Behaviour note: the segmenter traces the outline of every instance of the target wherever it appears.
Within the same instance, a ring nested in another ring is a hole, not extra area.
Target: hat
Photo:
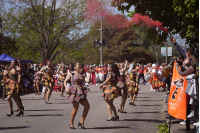
[[[156,67],[156,64],[152,64],[152,67]]]

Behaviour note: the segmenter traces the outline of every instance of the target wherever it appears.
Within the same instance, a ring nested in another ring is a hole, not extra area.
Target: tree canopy
[[[143,39],[137,32],[137,28],[124,29],[112,28],[112,26],[107,23],[105,19],[103,22],[103,38],[104,42],[110,41],[109,42],[109,48],[103,47],[103,62],[106,63],[112,63],[115,61],[120,62],[124,62],[125,59],[129,61],[129,62],[133,62],[134,61],[142,63],[155,62],[156,60],[155,54],[144,47],[142,46],[146,44],[144,44]],[[72,58],[76,60],[77,61],[82,61],[82,63],[93,64],[99,64],[100,56],[100,50],[99,52],[100,47],[96,46],[97,47],[93,48],[93,41],[96,40],[100,40],[100,32],[96,29],[99,29],[100,25],[100,21],[97,20],[95,24],[91,26],[89,30],[86,35],[82,38],[82,43],[83,41],[85,45],[84,45],[78,49],[74,50],[74,52],[71,52],[71,54],[70,58]]]
[[[16,2],[13,0],[7,1],[1,0],[1,14],[3,28],[3,32],[8,36],[12,38],[16,42],[19,49],[15,56],[19,56],[23,58],[36,58],[40,61],[44,61],[46,59],[54,59],[60,52],[63,45],[66,47],[71,46],[78,39],[78,35],[72,38],[71,34],[80,27],[80,25],[83,21],[82,13],[84,12],[84,0],[67,0],[59,2],[55,0],[48,1],[44,0],[21,0]],[[9,5],[10,8],[6,9],[6,5]]]
[[[173,34],[179,33],[182,38],[186,38],[187,43],[191,46],[198,47],[199,41],[199,0],[162,0],[164,1],[156,0],[114,0],[112,4],[113,6],[117,6],[118,10],[123,11],[121,12],[126,11],[128,12],[131,6],[135,6],[135,12],[138,13],[142,13],[143,15],[147,15],[151,17],[152,19],[157,20],[162,22],[164,27],[167,27],[169,31]],[[150,29],[147,31],[149,36],[154,42],[158,44],[161,43],[167,39],[167,34],[155,29]]]
[[[12,40],[12,38],[4,36],[4,35],[0,33],[0,54],[6,53],[7,54],[11,55],[13,51],[18,51],[18,47],[16,47],[16,42]]]

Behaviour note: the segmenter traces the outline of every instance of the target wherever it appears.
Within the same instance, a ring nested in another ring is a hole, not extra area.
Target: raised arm
[[[173,43],[177,50],[181,55],[182,56],[185,58],[186,58],[186,51],[181,48],[176,41],[175,38],[173,38],[170,34],[170,39],[172,43]]]
[[[21,68],[20,59],[18,58],[16,59],[18,63],[19,68],[18,66],[16,69],[16,71],[21,71],[22,69]]]
[[[124,73],[126,71],[127,67],[127,65],[128,61],[126,60],[125,59],[125,64],[124,69],[121,70],[120,73]]]
[[[56,72],[57,74],[59,72],[62,65],[60,63],[59,66]]]

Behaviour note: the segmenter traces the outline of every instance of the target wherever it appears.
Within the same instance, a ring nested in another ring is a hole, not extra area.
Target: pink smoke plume
[[[150,28],[154,27],[158,28],[164,32],[168,32],[168,33],[170,32],[166,29],[168,28],[163,27],[161,22],[157,21],[151,20],[149,16],[145,15],[144,16],[138,13],[136,13],[136,15],[135,13],[133,17],[130,18],[132,19],[131,22],[137,24],[143,23],[145,25],[149,26]]]
[[[154,28],[158,28],[164,32],[170,32],[166,29],[168,28],[163,27],[161,22],[152,20],[149,16],[145,15],[144,16],[138,13],[134,14],[133,18],[132,16],[131,19],[132,20],[127,19],[123,14],[117,14],[115,13],[113,8],[109,7],[109,3],[113,1],[111,0],[87,0],[86,3],[86,12],[84,16],[87,21],[90,22],[94,22],[98,18],[104,17],[109,25],[113,28],[115,28],[117,27],[118,29],[127,28],[134,24],[138,25],[142,24],[142,26],[148,26],[151,28],[156,27]]]

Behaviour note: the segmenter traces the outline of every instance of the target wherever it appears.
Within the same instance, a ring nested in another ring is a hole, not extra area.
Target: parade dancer
[[[35,77],[33,81],[34,84],[33,85],[35,91],[35,95],[41,95],[39,85],[40,85],[41,77],[42,79],[42,74],[39,74],[35,75]],[[36,69],[37,73],[39,71],[39,67],[37,67]]]
[[[57,72],[61,75],[59,76],[58,80],[61,86],[61,97],[66,97],[63,95],[65,87],[64,86],[64,81],[66,77],[67,73],[64,68],[64,64],[62,62],[62,66],[60,65]]]
[[[103,89],[103,96],[106,101],[107,110],[108,110],[110,117],[110,118],[105,121],[114,121],[118,120],[119,122],[119,115],[118,117],[117,112],[115,106],[113,104],[114,98],[115,98],[119,97],[119,93],[118,93],[117,89],[116,85],[117,86],[118,77],[120,76],[119,70],[116,64],[112,64],[114,65],[108,65],[108,69],[107,67],[108,72],[106,81],[105,81],[100,85],[100,89]],[[107,83],[108,84],[107,86],[103,88],[103,85]],[[112,111],[114,113],[114,117],[112,113]]]
[[[22,103],[22,101],[20,95],[21,95],[23,91],[23,87],[22,83],[23,85],[22,80],[22,70],[17,72],[18,76],[18,83],[19,91],[18,95],[17,95],[19,100],[19,104],[21,104],[22,108],[23,112],[24,111],[24,107]],[[19,111],[19,107],[14,111],[17,112]]]
[[[119,107],[118,112],[122,113],[126,113],[128,112],[124,111],[124,107],[126,102],[127,96],[127,87],[125,83],[125,79],[126,81],[125,76],[125,72],[127,68],[127,64],[128,62],[126,59],[125,64],[125,66],[122,62],[120,65],[120,76],[118,80],[120,81],[117,83],[117,88],[120,90],[118,90],[120,94],[122,97],[120,104],[120,109]]]
[[[75,129],[74,124],[73,122],[79,107],[79,102],[83,107],[84,105],[84,108],[81,120],[78,123],[78,128],[80,125],[82,129],[85,129],[84,124],[85,119],[88,113],[90,106],[90,105],[87,99],[87,91],[88,91],[86,87],[83,87],[84,82],[88,82],[89,83],[91,79],[90,76],[90,74],[88,75],[89,77],[84,77],[82,72],[82,68],[83,69],[79,63],[75,63],[74,68],[74,73],[68,73],[66,78],[64,82],[64,86],[68,89],[66,89],[67,97],[66,99],[73,103],[73,109],[71,114],[71,118],[69,126],[70,126],[70,129]],[[68,88],[67,83],[70,79],[71,80],[71,84],[70,88]]]
[[[44,94],[44,99],[46,104],[53,104],[49,102],[49,99],[53,90],[54,81],[53,76],[54,72],[51,65],[51,61],[47,59],[44,64],[47,66],[42,67],[40,71],[35,74],[35,75],[39,74],[43,74],[44,75],[42,79],[43,85],[45,87]]]
[[[149,82],[151,85],[151,90],[155,92],[155,91],[159,91],[159,88],[163,86],[163,84],[161,80],[160,79],[160,74],[159,76],[156,64],[152,64],[152,68],[153,68],[151,73],[151,77],[149,81]]]
[[[6,94],[8,95],[7,98],[10,108],[10,110],[9,114],[6,115],[9,116],[13,115],[14,111],[13,110],[12,98],[15,100],[16,104],[19,109],[19,111],[18,115],[15,116],[19,116],[22,115],[23,117],[24,112],[22,110],[22,105],[20,103],[18,96],[19,90],[18,81],[18,77],[17,72],[21,71],[20,60],[18,57],[17,60],[15,60],[11,61],[11,64],[8,70],[8,75],[9,79],[6,80],[5,83],[8,83],[8,88]],[[19,67],[14,67],[18,64]]]
[[[5,68],[2,73],[3,77],[1,81],[1,85],[3,86],[3,98],[1,99],[5,99],[6,91],[7,87],[8,89],[8,84],[6,83],[6,79],[7,81],[9,77],[8,76],[8,67],[6,64]]]
[[[133,70],[132,69],[130,75],[129,73],[129,78],[130,80],[126,83],[128,90],[128,92],[130,96],[130,100],[129,105],[131,105],[136,106],[134,102],[136,100],[136,96],[138,95],[139,88],[138,87],[138,83],[136,81],[137,74],[138,68],[136,69],[134,69],[135,67],[134,65]]]

